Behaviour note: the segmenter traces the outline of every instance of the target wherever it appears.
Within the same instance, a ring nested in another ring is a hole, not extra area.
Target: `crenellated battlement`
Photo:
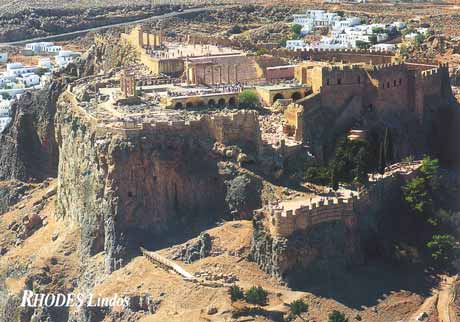
[[[391,51],[383,50],[375,49],[377,50],[365,49],[355,49],[341,48],[337,49],[317,48],[299,48],[295,50],[295,52],[300,53],[307,53],[305,54],[314,53],[341,53],[358,54],[362,54],[381,55],[394,56],[395,54]]]
[[[439,64],[439,66],[428,69],[417,71],[415,75],[416,79],[421,80],[426,80],[437,79],[442,76],[444,75],[448,75],[448,64]]]
[[[290,207],[286,204],[269,205],[258,211],[263,213],[267,218],[268,227],[273,235],[282,236],[286,237],[292,234],[294,231],[307,229],[313,226],[324,222],[340,220],[344,220],[353,216],[353,204],[361,197],[357,196],[346,198],[330,198],[311,201],[294,207]]]
[[[406,67],[404,63],[400,62],[395,62],[393,63],[389,63],[373,65],[371,66],[372,70],[373,71],[380,72],[391,71],[389,72],[396,71],[405,71],[406,69]]]
[[[287,201],[276,204],[267,205],[263,208],[256,211],[255,213],[261,215],[265,218],[265,225],[267,229],[274,236],[288,237],[296,231],[308,229],[314,226],[325,222],[336,221],[342,221],[347,225],[352,225],[356,222],[355,208],[367,202],[371,191],[382,182],[387,182],[387,180],[392,180],[397,176],[402,176],[404,180],[408,180],[412,178],[421,165],[421,162],[407,162],[397,164],[387,167],[385,175],[370,175],[370,179],[371,185],[366,189],[359,192],[355,192],[349,191],[346,198],[319,197],[307,199]]]

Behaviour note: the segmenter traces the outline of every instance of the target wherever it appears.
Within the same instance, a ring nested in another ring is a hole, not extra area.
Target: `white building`
[[[8,63],[7,66],[6,76],[14,77],[18,77],[24,74],[34,73],[36,71],[37,67],[30,66],[28,67],[25,66],[21,63]]]
[[[30,73],[28,74],[24,74],[20,77],[17,80],[17,82],[24,85],[24,87],[30,87],[35,86],[40,84],[40,76],[34,73]]]
[[[415,41],[415,40],[418,35],[418,33],[412,32],[410,33],[405,35],[404,38],[405,40],[410,41]]]
[[[417,32],[420,34],[424,35],[425,36],[429,35],[429,28],[417,28]]]
[[[294,50],[303,49],[307,48],[307,45],[304,40],[289,40],[287,41],[286,42],[286,48],[290,50]]]
[[[55,57],[56,61],[56,64],[60,67],[64,67],[68,65],[69,63],[73,62],[76,58],[80,57],[80,54],[76,52],[70,51],[60,51],[58,55]]]
[[[359,17],[351,17],[343,18],[336,13],[330,13],[324,10],[309,10],[304,14],[294,15],[294,24],[298,24],[302,26],[301,34],[306,34],[310,33],[316,28],[325,28],[329,29],[329,37],[323,36],[319,42],[312,43],[311,45],[306,44],[302,41],[295,40],[287,41],[286,48],[293,50],[309,48],[328,49],[353,48],[357,48],[360,43],[364,42],[369,46],[374,43],[380,43],[389,40],[389,33],[396,31],[396,29],[405,27],[404,23],[395,23],[390,25],[378,24],[362,25]]]
[[[51,59],[47,57],[41,57],[43,58],[39,58],[38,65],[40,68],[51,69],[52,67]]]
[[[0,132],[4,132],[2,131],[7,127],[11,120],[11,117],[7,116],[3,117],[0,117]]]
[[[406,28],[406,23],[398,21],[396,22],[392,22],[394,23],[390,24],[394,26],[399,30]]]
[[[382,51],[387,51],[394,52],[396,49],[396,45],[394,44],[376,44],[370,47],[372,48],[370,49]]]
[[[10,113],[11,107],[13,100],[3,99],[1,95],[0,98],[0,132],[2,132],[9,123],[11,120]]]
[[[353,27],[361,24],[361,20],[357,17],[351,17],[343,20],[338,20],[334,22],[333,29],[339,31],[341,31],[349,27]]]
[[[329,28],[335,23],[333,22],[340,20],[340,16],[336,13],[330,13],[323,10],[307,10],[305,14],[299,14],[293,15],[293,23],[303,26],[301,31],[303,35],[311,33],[315,28],[325,27]]]
[[[0,53],[0,63],[6,63],[8,60],[8,53],[6,52],[2,53]]]
[[[33,51],[35,53],[41,53],[45,52],[49,53],[53,53],[57,54],[58,53],[62,50],[62,46],[55,46],[53,42],[36,42],[38,43],[34,43],[26,44],[25,49]]]

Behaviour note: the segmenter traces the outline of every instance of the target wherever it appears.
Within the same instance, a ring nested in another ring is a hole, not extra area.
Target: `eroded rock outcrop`
[[[12,111],[12,121],[0,135],[0,143],[2,147],[0,151],[0,180],[17,179],[25,181],[29,179],[37,179],[41,180],[50,176],[56,176],[57,165],[58,159],[57,146],[54,137],[54,116],[56,109],[56,104],[57,98],[61,93],[64,83],[62,80],[55,80],[45,89],[32,93],[26,93],[17,101],[13,104]]]
[[[213,152],[213,144],[217,141],[231,145],[237,143],[248,151],[254,151],[260,139],[256,111],[240,111],[233,114],[231,122],[227,122],[225,116],[217,117],[204,116],[199,122],[200,126],[167,126],[125,135],[92,125],[83,117],[72,110],[71,103],[63,98],[60,103],[56,117],[59,152],[58,200],[56,213],[59,218],[68,218],[81,226],[81,246],[83,255],[90,255],[105,250],[107,262],[106,267],[109,271],[121,267],[129,249],[137,249],[141,243],[147,243],[153,238],[182,225],[213,222],[228,212],[225,201],[227,180],[229,173],[219,166],[220,157]]]

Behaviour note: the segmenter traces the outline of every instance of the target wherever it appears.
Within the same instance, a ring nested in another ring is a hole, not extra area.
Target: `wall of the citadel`
[[[256,214],[261,214],[265,219],[264,225],[272,236],[283,237],[289,237],[295,232],[310,229],[314,226],[325,222],[338,221],[343,221],[346,225],[351,227],[356,224],[359,215],[365,215],[366,211],[373,207],[379,207],[378,203],[382,195],[391,194],[391,190],[397,185],[400,186],[412,178],[417,174],[420,163],[416,162],[411,164],[412,170],[400,172],[400,164],[396,164],[389,168],[386,176],[372,183],[364,190],[357,195],[346,199],[332,199],[319,201],[310,203],[305,199],[305,205],[300,205],[296,208],[287,210],[274,206],[270,206],[256,211]],[[368,204],[371,199],[374,205]]]
[[[302,82],[311,85],[313,92],[321,93],[321,106],[332,108],[343,108],[355,97],[362,97],[361,103],[363,108],[375,109],[382,112],[391,111],[415,111],[422,117],[425,103],[425,97],[442,97],[448,87],[448,78],[447,71],[443,66],[425,70],[409,69],[406,64],[394,64],[374,65],[370,69],[357,65],[352,65],[320,67],[305,67],[296,69],[296,78]],[[302,104],[309,109],[308,101]]]
[[[325,107],[340,108],[344,107],[354,96],[362,96],[366,86],[367,76],[365,72],[361,69],[343,68],[333,68],[325,67],[321,69],[313,69],[313,73],[312,80],[315,88],[320,87],[321,99],[321,106]]]
[[[383,65],[375,66],[373,70],[369,72],[368,86],[366,86],[366,90],[364,96],[364,102],[365,107],[373,108],[383,112],[384,111],[411,110],[410,94],[409,89],[411,85],[411,79],[408,71],[405,65],[401,64],[397,64],[395,65]]]
[[[353,207],[358,199],[356,197],[344,200],[343,199],[325,201],[320,201],[307,206],[300,207],[292,210],[272,209],[262,211],[266,217],[266,227],[272,236],[284,237],[288,237],[296,231],[309,229],[316,225],[326,222],[341,220],[352,226],[355,221]]]
[[[293,53],[297,56],[303,60],[328,61],[333,61],[347,63],[361,63],[384,64],[393,63],[395,60],[395,55],[389,52],[384,52],[361,50],[357,49],[341,50],[318,50],[299,50]]]

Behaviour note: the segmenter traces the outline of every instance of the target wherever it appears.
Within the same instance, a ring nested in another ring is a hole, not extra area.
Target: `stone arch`
[[[187,102],[186,105],[187,109],[193,108],[193,103],[191,102]]]
[[[226,105],[226,102],[224,98],[220,98],[218,101],[218,106],[222,107]]]
[[[277,93],[273,98],[273,102],[275,102],[280,99],[284,99],[285,98],[281,93]]]
[[[230,97],[228,102],[229,106],[235,107],[236,105],[236,98],[234,97]]]
[[[294,92],[291,97],[294,101],[296,101],[302,98],[302,94],[299,92]]]
[[[214,107],[216,104],[215,100],[214,99],[210,99],[208,102],[208,106],[210,107]]]
[[[199,101],[196,103],[196,107],[201,108],[207,107],[206,106],[206,105],[205,101]]]

